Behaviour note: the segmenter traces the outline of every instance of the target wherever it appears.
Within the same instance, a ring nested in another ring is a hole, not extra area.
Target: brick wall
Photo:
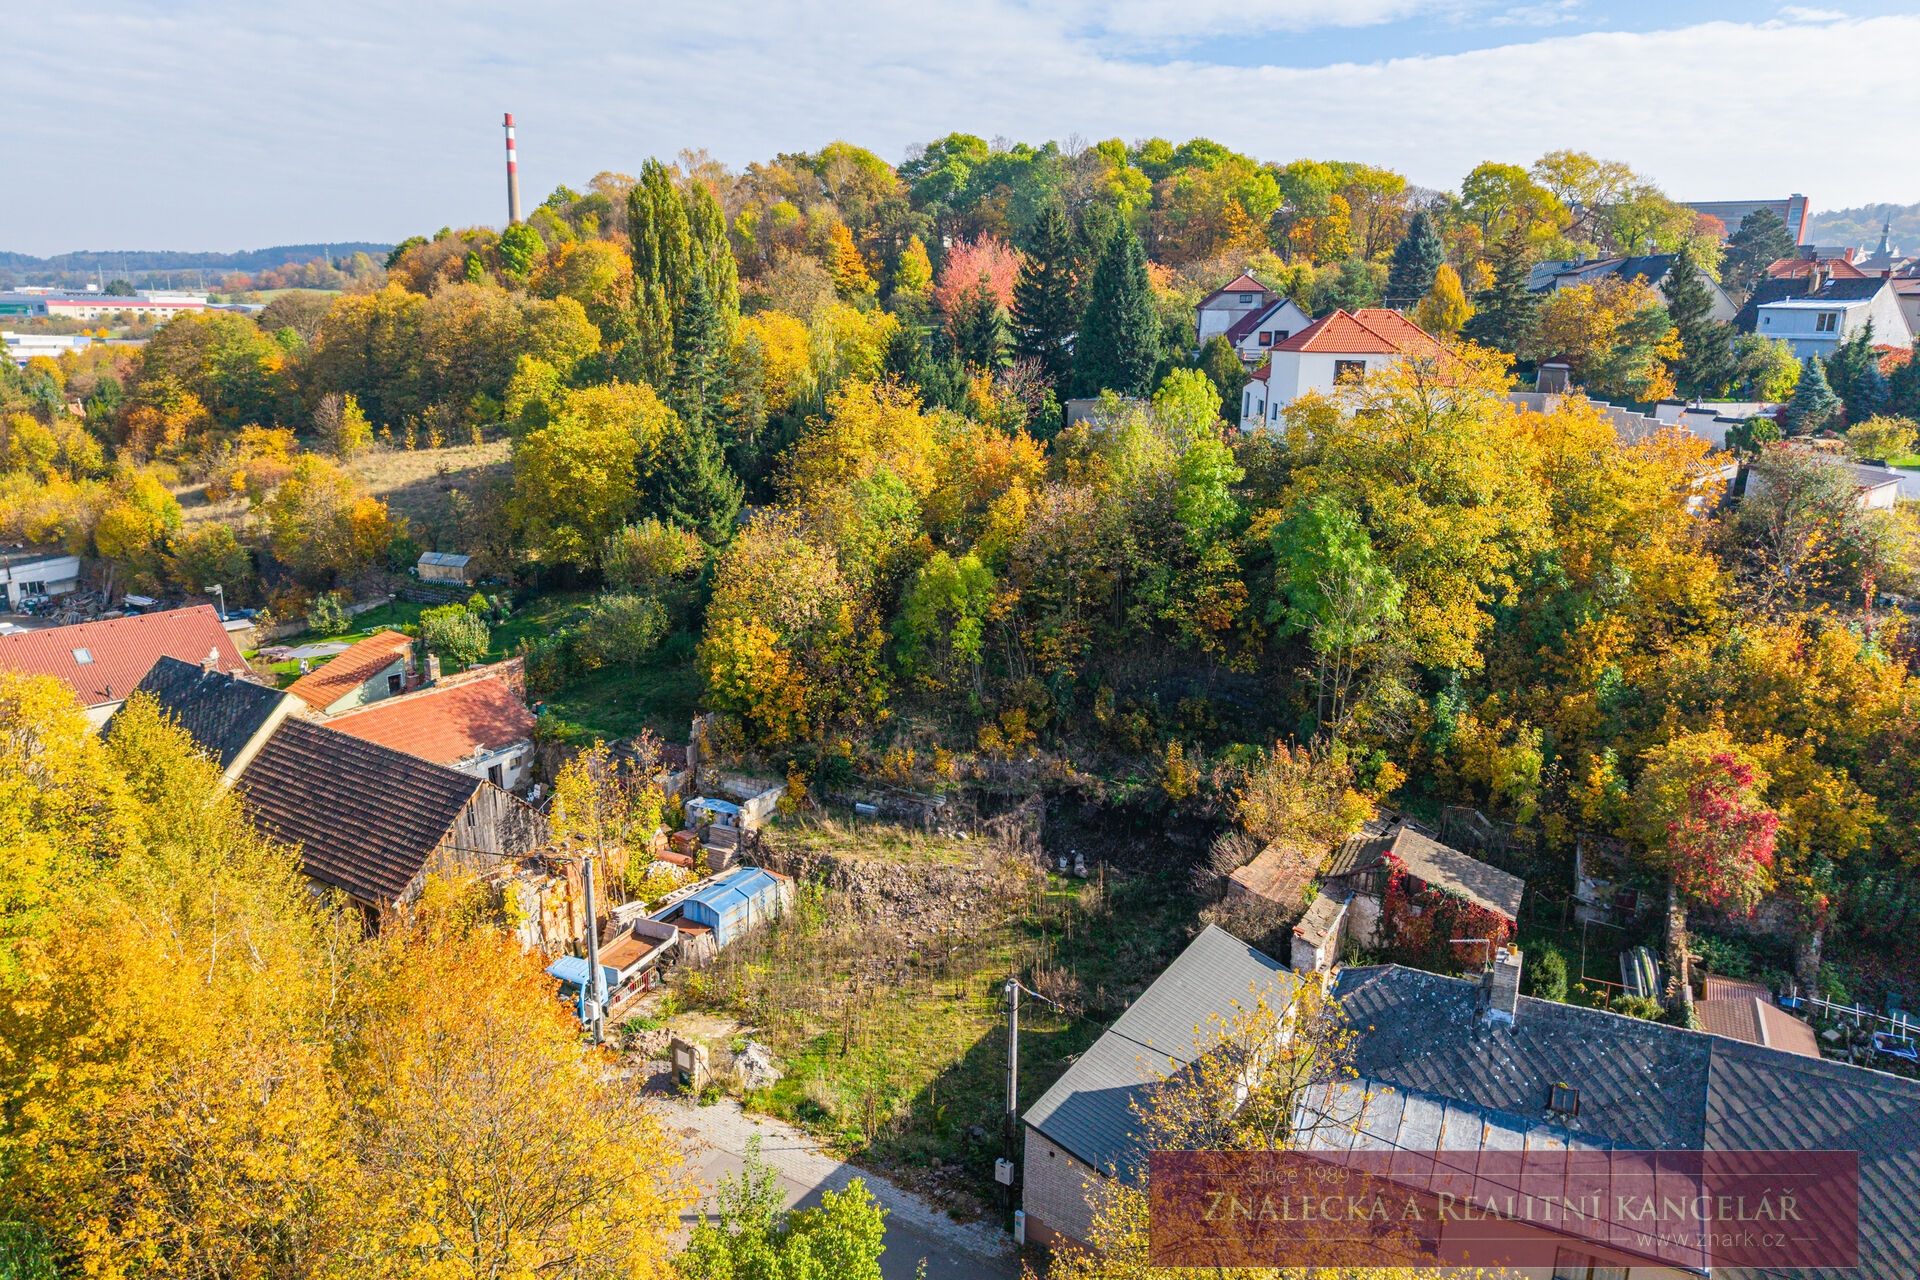
[[[1028,1216],[1028,1238],[1037,1243],[1055,1246],[1048,1233],[1066,1237],[1069,1243],[1084,1245],[1091,1239],[1092,1209],[1088,1201],[1088,1183],[1101,1176],[1031,1127],[1026,1126],[1022,1205]]]

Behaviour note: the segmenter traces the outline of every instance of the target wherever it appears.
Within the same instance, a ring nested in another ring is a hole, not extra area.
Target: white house
[[[1841,343],[1871,322],[1874,345],[1909,346],[1914,337],[1891,279],[1884,277],[1831,280],[1815,293],[1765,302],[1756,309],[1754,332],[1763,338],[1787,340],[1797,358],[1830,356]]]
[[[1213,336],[1225,333],[1241,320],[1266,310],[1279,298],[1275,291],[1247,274],[1242,274],[1205,297],[1196,307],[1197,344],[1203,345]]]
[[[59,595],[78,589],[81,566],[79,558],[56,550],[17,548],[10,550],[0,550],[0,605],[17,611],[28,597]]]
[[[1572,287],[1596,285],[1606,280],[1641,281],[1663,294],[1677,254],[1656,254],[1639,256],[1543,261],[1531,268],[1527,288],[1534,293],[1549,293]],[[1739,310],[1725,290],[1714,280],[1703,276],[1702,280],[1711,298],[1710,319],[1731,324]]]
[[[1226,330],[1225,335],[1245,366],[1252,367],[1265,360],[1273,346],[1305,330],[1313,321],[1291,298],[1279,298],[1261,310],[1247,313]]]
[[[1276,427],[1284,406],[1310,391],[1328,393],[1341,384],[1391,366],[1411,354],[1438,354],[1440,343],[1398,312],[1380,308],[1363,308],[1350,313],[1339,309],[1272,347],[1268,363],[1254,374],[1244,391],[1240,428]]]

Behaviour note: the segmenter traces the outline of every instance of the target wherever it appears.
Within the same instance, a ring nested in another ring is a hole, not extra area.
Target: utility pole
[[[209,592],[217,596],[219,600],[218,611],[220,619],[224,622],[226,621],[223,584],[213,584],[208,587]]]
[[[1007,1101],[1005,1131],[1008,1159],[1017,1159],[1018,1113],[1018,1074],[1019,995],[1021,988],[1017,978],[1010,977],[1005,984],[1008,1006]]]
[[[587,925],[587,958],[589,970],[589,982],[582,990],[583,1012],[591,1017],[583,1017],[583,1021],[590,1021],[595,1043],[603,1043],[607,991],[599,957],[594,887],[594,860],[590,853],[583,858]]]

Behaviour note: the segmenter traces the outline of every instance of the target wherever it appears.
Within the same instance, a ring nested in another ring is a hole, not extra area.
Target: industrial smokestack
[[[511,113],[506,113],[504,119],[509,207],[509,226],[521,222],[514,121]]]

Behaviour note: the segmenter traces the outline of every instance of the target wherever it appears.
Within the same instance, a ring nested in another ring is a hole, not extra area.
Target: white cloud
[[[789,0],[534,11],[497,0],[446,8],[337,0],[318,16],[236,0],[185,0],[169,7],[80,0],[10,25],[8,198],[0,203],[0,247],[39,254],[79,248],[237,248],[307,240],[380,239],[503,217],[501,111],[515,111],[527,200],[606,168],[634,171],[645,156],[701,145],[734,165],[844,137],[897,162],[907,145],[955,130],[1023,139],[1207,135],[1263,158],[1348,157],[1396,167],[1423,186],[1448,187],[1484,159],[1523,162],[1567,146],[1629,161],[1683,199],[1809,192],[1817,207],[1920,198],[1920,168],[1900,161],[1900,123],[1920,116],[1920,15],[1807,24],[1711,22],[1658,33],[1586,32],[1456,54],[1306,68],[1147,63],[1121,56],[1066,15],[1010,0],[910,7],[884,0]],[[1782,79],[1786,67],[1838,67],[1848,74],[1820,77],[1818,109]]]
[[[1545,27],[1574,21],[1580,17],[1583,6],[1582,0],[1549,0],[1545,3],[1514,6],[1487,20],[1490,26],[1524,26]]]
[[[1798,6],[1784,6],[1779,11],[1781,16],[1791,21],[1801,23],[1821,23],[1845,20],[1849,15],[1841,11],[1810,8]]]

